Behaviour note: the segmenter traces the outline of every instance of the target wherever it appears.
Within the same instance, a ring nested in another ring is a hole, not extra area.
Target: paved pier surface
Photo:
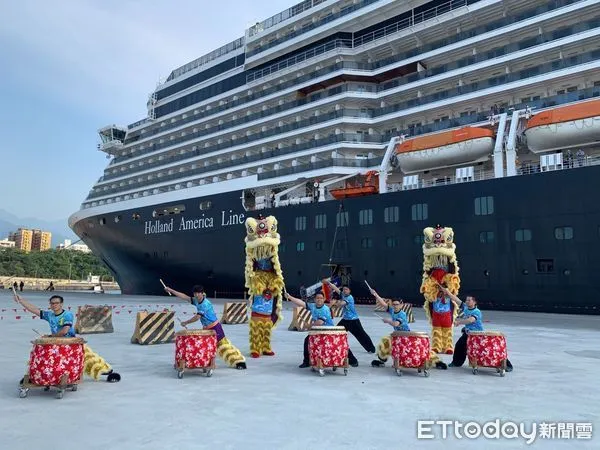
[[[485,329],[502,331],[507,337],[509,356],[516,370],[502,379],[494,371],[483,369],[475,376],[468,368],[433,370],[429,379],[407,370],[403,377],[397,377],[391,368],[371,368],[372,355],[365,352],[351,335],[350,344],[361,365],[347,375],[329,372],[322,379],[308,369],[299,369],[305,333],[286,331],[291,319],[290,303],[285,304],[284,322],[274,331],[273,344],[276,357],[248,358],[248,325],[224,325],[227,336],[247,357],[248,371],[228,369],[220,359],[212,379],[191,372],[179,381],[173,368],[174,344],[147,346],[130,344],[137,310],[171,308],[185,321],[195,308],[172,297],[146,297],[65,293],[66,303],[74,312],[79,304],[117,304],[113,318],[115,333],[83,336],[123,377],[122,382],[113,384],[86,379],[77,392],[66,392],[62,401],[39,389],[32,389],[26,399],[19,399],[17,385],[26,368],[35,328],[46,334],[47,324],[18,309],[8,292],[0,292],[0,447],[8,450],[23,449],[147,449],[344,449],[455,448],[600,448],[600,391],[597,384],[600,371],[600,317],[484,311]],[[523,423],[528,433],[534,423],[593,423],[593,440],[571,439],[545,439],[539,436],[532,445],[525,445],[525,438],[475,439],[449,437],[443,440],[440,427],[434,427],[435,440],[417,440],[417,420],[446,420],[484,423],[492,421]],[[375,344],[392,329],[373,314],[373,307],[358,307],[363,325]],[[25,298],[40,307],[47,307],[48,293],[29,293]],[[413,331],[429,330],[421,309],[416,309]],[[223,300],[215,300],[215,308],[220,317]]]

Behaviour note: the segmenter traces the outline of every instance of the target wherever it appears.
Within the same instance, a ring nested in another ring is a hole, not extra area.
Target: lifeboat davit
[[[591,144],[600,141],[600,99],[556,108],[538,113],[528,120],[525,133],[528,148],[534,153],[538,153]]]
[[[369,171],[364,175],[360,175],[352,180],[348,180],[343,188],[333,189],[329,190],[330,194],[336,199],[339,200],[347,198],[366,196],[376,194],[379,192],[379,188],[378,173],[375,171]]]
[[[467,127],[410,139],[396,146],[396,160],[402,172],[406,173],[417,172],[486,161],[493,151],[495,142],[494,131],[485,128]]]

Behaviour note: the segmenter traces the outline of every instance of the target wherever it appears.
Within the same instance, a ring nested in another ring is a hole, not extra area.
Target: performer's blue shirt
[[[324,321],[323,326],[332,326],[334,325],[330,309],[326,304],[318,308],[315,303],[306,303],[306,307],[311,313],[312,317],[312,321],[320,320]]]
[[[41,310],[40,313],[40,318],[47,321],[49,323],[51,332],[52,334],[56,334],[62,327],[66,326],[70,327],[65,337],[76,337],[74,329],[74,320],[72,312],[63,310],[63,312],[56,316],[53,311],[45,311]]]
[[[393,307],[390,306],[388,309],[388,313],[390,314],[392,320],[400,322],[400,326],[395,326],[393,327],[395,331],[410,331],[410,327],[409,327],[406,313],[402,310],[395,312]]]
[[[463,302],[461,305],[461,311],[465,318],[473,317],[477,320],[471,323],[465,324],[464,328],[467,333],[471,331],[484,331],[482,323],[482,314],[478,307],[472,308],[467,308]]]
[[[198,302],[196,298],[192,297],[190,302],[197,308],[197,313],[200,317],[201,324],[205,327],[210,325],[217,321],[217,317],[214,311],[212,303],[206,298],[202,301]]]
[[[264,297],[265,296],[259,295],[254,295],[252,305],[252,311],[261,314],[270,315],[273,311],[273,297],[269,300]]]
[[[256,264],[256,266],[259,270],[266,271],[272,271],[273,269],[273,264],[271,260],[271,258],[262,258],[264,259],[255,260]]]
[[[450,298],[448,297],[444,297],[446,298],[438,298],[432,303],[433,311],[437,313],[446,313],[450,311],[451,311],[451,307],[452,303]]]
[[[354,320],[359,318],[355,308],[355,303],[354,299],[352,295],[342,295],[342,300],[346,302],[344,306],[343,319],[348,320]]]

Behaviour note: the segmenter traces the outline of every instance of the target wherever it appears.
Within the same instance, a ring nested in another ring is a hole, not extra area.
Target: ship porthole
[[[571,273],[569,269],[565,269],[563,272],[563,273],[565,276],[569,276]]]
[[[490,275],[489,269],[488,271],[487,269],[483,271],[484,276],[489,277]]]
[[[528,275],[529,273],[530,272],[526,269],[523,269],[522,272],[523,275]]]
[[[104,218],[100,218],[98,221],[100,225],[105,225],[106,223],[106,219]]]
[[[119,215],[115,216],[114,219],[115,223],[117,223],[121,221],[121,216]]]

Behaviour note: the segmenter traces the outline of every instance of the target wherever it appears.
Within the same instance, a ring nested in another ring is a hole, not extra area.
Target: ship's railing
[[[361,63],[346,62],[342,64],[343,68],[362,70],[374,70],[457,42],[507,26],[511,24],[537,16],[562,7],[566,4],[574,3],[586,0],[567,0],[560,2],[554,2],[533,8],[515,15],[511,15],[483,25],[422,46],[416,47],[409,51],[399,53],[383,60],[371,63]],[[251,82],[300,63],[312,58],[340,48],[357,49],[364,45],[386,38],[411,26],[412,18],[402,20],[362,36],[357,37],[349,41],[345,39],[343,45],[336,42],[336,40],[318,46],[313,55],[313,48],[300,54],[264,68],[251,71],[247,76],[247,82]],[[438,13],[442,14],[465,5],[458,5],[459,2],[450,2],[419,14],[418,16],[423,21],[435,19]],[[480,60],[486,60],[479,55]]]
[[[285,148],[274,150],[268,153],[274,157],[312,148],[318,148],[336,142],[364,142],[385,144],[393,137],[389,134],[379,134],[367,135],[346,133],[323,139],[315,140]],[[489,114],[481,112],[468,114],[455,118],[451,118],[434,123],[417,126],[411,126],[405,129],[396,131],[396,135],[404,135],[411,137],[467,125],[487,120]],[[538,99],[524,103],[514,104],[512,108],[517,109],[534,108],[539,109],[546,108],[593,98],[600,96],[600,85],[582,90]],[[149,168],[162,166],[168,163],[196,159],[204,153],[212,152],[215,147],[207,147],[197,151],[180,154],[151,163],[146,163],[136,169],[143,170]],[[105,174],[104,181],[128,175],[134,177],[135,173],[129,173]],[[242,157],[230,162],[231,166],[236,166],[249,157]],[[507,112],[504,107],[500,107],[499,113]],[[97,196],[101,194],[93,194]]]
[[[118,180],[126,183],[125,185],[107,189],[96,187],[100,191],[90,193],[88,199],[104,196],[112,193],[139,188],[144,186],[168,181],[228,168],[234,168],[244,164],[260,161],[271,158],[277,158],[303,151],[335,144],[377,144],[382,147],[385,141],[389,140],[388,136],[376,135],[366,135],[350,133],[343,133],[325,138],[293,145],[289,147],[267,151],[248,156],[244,155],[232,160],[211,163],[205,166],[194,168],[185,168],[181,171],[181,167],[165,168],[166,172],[173,171],[174,173],[158,176],[155,172],[150,180],[146,178],[142,181],[137,180],[140,176],[147,177],[149,174],[139,175],[132,175],[129,179]],[[188,155],[180,159],[184,159],[198,158],[198,154]],[[159,161],[156,165],[165,165],[164,161]]]
[[[474,172],[473,178],[469,180],[462,178],[458,179],[454,176],[439,177],[435,179],[420,179],[417,185],[413,187],[405,187],[396,183],[388,185],[388,192],[395,192],[403,190],[410,190],[434,187],[455,184],[462,184],[477,181],[491,180],[496,178],[493,170],[480,170]],[[579,158],[575,156],[570,166],[563,158],[563,165],[550,168],[546,167],[542,167],[538,164],[529,164],[525,167],[522,166],[517,169],[517,176],[531,175],[561,170],[571,170],[591,166],[600,165],[600,156],[585,156]]]
[[[198,58],[191,62],[172,71],[167,80],[167,82],[175,79],[188,72],[204,65],[224,55],[243,47],[245,42],[245,38],[241,37],[212,51],[209,53]]]
[[[280,177],[288,175],[297,174],[313,170],[331,167],[344,167],[367,168],[378,166],[382,163],[382,157],[378,158],[359,159],[335,158],[308,163],[265,172],[258,174],[258,180],[261,181],[267,179]]]
[[[225,104],[214,107],[207,111],[194,114],[189,113],[189,117],[146,131],[142,137],[146,138],[216,114],[239,106],[301,83],[344,69],[361,70],[374,70],[451,44],[487,32],[545,13],[564,6],[560,1],[554,3],[537,7],[512,16],[508,16],[491,23],[452,36],[414,49],[408,52],[401,53],[389,58],[371,63],[343,62],[310,73],[292,80],[236,100],[229,101]],[[326,93],[320,93],[314,94],[307,99],[301,99],[252,115],[253,118],[265,116],[300,106],[310,102],[319,100],[323,97],[334,95],[331,90]],[[479,55],[473,62],[481,62],[486,55],[490,59],[504,54],[502,48],[487,51],[485,55]],[[139,140],[141,135],[127,137],[125,145]],[[424,71],[419,74],[420,79],[430,72]],[[583,0],[570,0],[570,3],[576,3]],[[435,71],[444,70],[435,67]],[[254,77],[250,73],[248,77]],[[379,90],[385,90],[384,86]]]
[[[545,73],[549,73],[600,59],[600,48],[587,53],[558,60],[532,67],[510,74],[506,74],[483,81],[469,84],[387,106],[367,111],[357,110],[349,113],[351,117],[370,117],[374,118],[421,106],[497,86],[530,78]],[[248,136],[244,136],[205,148],[204,152],[215,151],[277,135],[290,131],[344,117],[346,114],[344,109],[325,114],[271,129]],[[140,154],[152,152],[190,140],[205,134],[209,130],[204,130],[170,140],[151,146]],[[540,99],[541,103],[548,102],[549,98]],[[579,99],[583,99],[585,95],[580,93]],[[359,111],[359,115],[352,115]],[[532,106],[533,102],[527,105]]]
[[[328,0],[306,0],[268,18],[261,22],[257,23],[248,29],[248,35],[251,37],[264,31],[299,14],[312,8]]]

